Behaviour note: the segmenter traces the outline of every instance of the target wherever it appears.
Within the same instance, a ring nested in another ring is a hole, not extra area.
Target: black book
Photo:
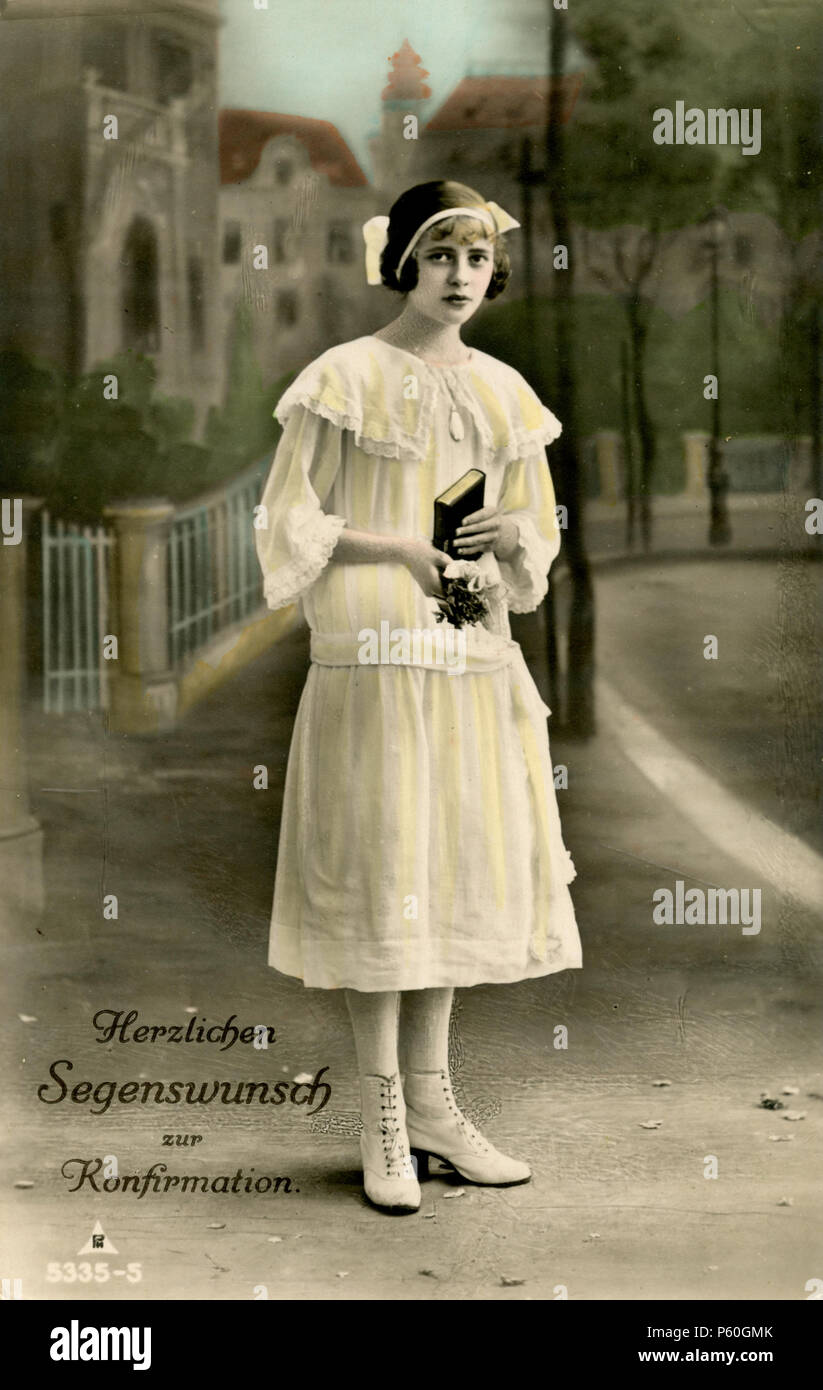
[[[481,509],[484,505],[485,473],[477,469],[470,469],[434,500],[434,524],[433,545],[447,554],[454,555],[453,545],[457,528],[463,524],[464,518]]]

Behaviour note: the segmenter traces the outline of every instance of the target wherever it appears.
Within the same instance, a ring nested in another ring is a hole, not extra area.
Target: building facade
[[[135,0],[61,0],[60,6],[40,0],[9,0],[0,25],[0,83],[3,91],[0,201],[6,210],[0,233],[0,270],[4,286],[0,341],[35,358],[48,359],[74,377],[121,351],[148,352],[156,363],[160,391],[194,400],[199,422],[222,392],[219,334],[219,182],[217,142],[219,0],[160,0],[149,8]]]
[[[480,189],[520,220],[509,299],[550,292],[554,274],[552,224],[539,171],[544,160],[548,78],[521,72],[470,71],[432,114],[423,61],[406,39],[392,56],[387,84],[379,95],[379,126],[369,145],[373,172],[370,182],[336,128],[328,122],[272,112],[218,108],[219,0],[86,0],[7,0],[0,21],[0,200],[5,211],[0,223],[0,342],[79,376],[123,351],[149,354],[156,364],[159,393],[193,400],[200,436],[210,407],[223,403],[239,311],[246,310],[262,380],[274,383],[335,343],[372,331],[398,311],[397,297],[364,281],[362,224],[416,181],[451,177]],[[664,239],[650,291],[670,313],[682,314],[706,296],[705,233],[697,225]],[[744,282],[752,266],[781,265],[786,248],[770,246],[777,229],[754,215],[732,221],[719,268],[725,283]],[[571,229],[576,293],[621,294],[624,288],[614,270],[614,233]],[[750,291],[778,311],[783,288],[779,273],[765,283],[762,268]],[[572,119],[583,73],[563,77],[563,119]]]
[[[375,328],[381,319],[374,294],[364,279],[362,223],[376,211],[376,193],[335,128],[326,122],[277,114],[225,109],[220,114],[221,196],[221,331],[227,372],[238,307],[248,306],[256,357],[265,381],[279,380],[334,344]]]

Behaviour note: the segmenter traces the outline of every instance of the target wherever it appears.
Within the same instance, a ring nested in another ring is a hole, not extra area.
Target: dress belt
[[[377,665],[410,666],[452,674],[492,672],[510,665],[521,653],[516,641],[489,632],[484,628],[472,628],[469,636],[466,630],[447,627],[416,629],[394,629],[384,620],[379,631],[364,628],[358,633],[324,633],[312,630],[310,640],[311,662],[325,666],[370,666]]]

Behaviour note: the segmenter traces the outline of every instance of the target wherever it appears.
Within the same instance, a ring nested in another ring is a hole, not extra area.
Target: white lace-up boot
[[[361,1103],[363,1128],[360,1140],[365,1193],[368,1199],[379,1208],[397,1214],[414,1212],[420,1208],[421,1195],[410,1154],[405,1122],[405,1105],[399,1077],[396,1073],[392,1076],[372,1075],[361,1076]]]
[[[453,1093],[448,1073],[441,1070],[434,1072],[405,1071],[403,1084],[406,1107],[406,1124],[412,1155],[417,1159],[419,1179],[427,1177],[429,1156],[435,1157],[450,1164],[465,1180],[479,1185],[510,1186],[529,1182],[532,1173],[525,1163],[502,1154],[490,1144],[460,1111]]]

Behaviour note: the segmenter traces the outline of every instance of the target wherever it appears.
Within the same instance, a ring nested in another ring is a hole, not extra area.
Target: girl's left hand
[[[492,550],[498,559],[506,559],[513,553],[519,542],[519,531],[514,521],[494,506],[487,506],[464,518],[463,524],[457,529],[454,547],[456,558],[470,558],[485,551]]]

